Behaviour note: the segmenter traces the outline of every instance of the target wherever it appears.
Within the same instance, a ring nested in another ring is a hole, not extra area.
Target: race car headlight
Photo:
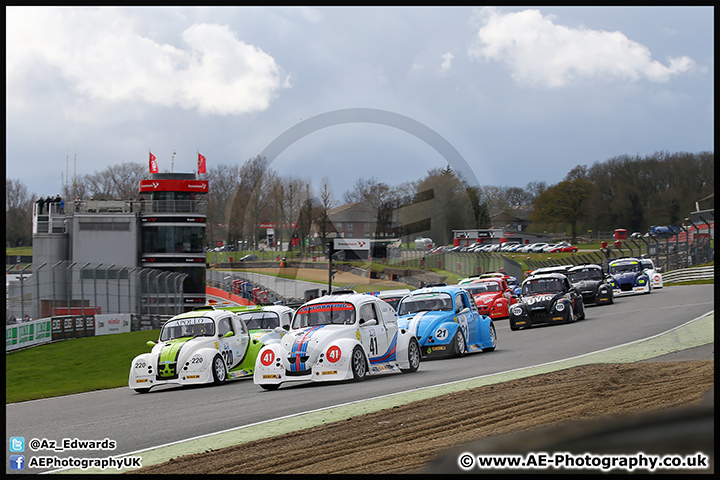
[[[560,312],[564,310],[565,308],[565,307],[564,303],[560,302],[558,302],[555,306],[556,311]]]
[[[638,283],[639,285],[643,285],[645,283],[645,279],[644,278],[640,278],[639,280],[638,278]]]
[[[514,307],[512,310],[513,315],[519,316],[522,315],[523,312],[522,308],[518,307]]]

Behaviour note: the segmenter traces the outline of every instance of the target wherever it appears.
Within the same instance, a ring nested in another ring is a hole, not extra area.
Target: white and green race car
[[[288,318],[292,310],[288,307],[231,307],[217,308],[206,306],[173,317],[164,324],[157,342],[148,341],[153,351],[136,356],[132,361],[129,377],[129,387],[139,393],[146,393],[154,386],[170,384],[189,385],[212,383],[222,385],[226,380],[253,376],[256,355],[262,347],[280,341],[280,335],[273,330],[284,318]]]

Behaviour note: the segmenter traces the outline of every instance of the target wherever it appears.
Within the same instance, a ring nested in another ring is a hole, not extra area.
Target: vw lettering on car
[[[275,332],[282,335],[280,342],[264,346],[258,354],[253,378],[255,383],[267,391],[277,389],[282,383],[302,381],[323,382],[349,380],[361,380],[370,375],[392,372],[410,373],[417,370],[420,360],[420,352],[418,342],[411,333],[398,327],[396,311],[386,302],[374,296],[349,292],[336,293],[309,301],[297,309],[289,326],[276,328]]]
[[[620,258],[610,262],[608,266],[608,271],[612,278],[610,281],[613,291],[615,297],[626,295],[639,294],[649,294],[652,290],[652,284],[650,278],[640,262],[637,258]]]
[[[155,386],[173,384],[178,385],[221,384],[228,380],[253,376],[257,352],[268,343],[279,342],[281,336],[273,330],[280,324],[279,318],[286,313],[282,309],[292,310],[287,307],[277,307],[275,311],[263,312],[269,307],[237,307],[219,308],[204,306],[171,318],[163,325],[157,342],[147,342],[152,348],[151,352],[139,355],[132,361],[129,376],[129,387],[139,393],[145,393]],[[268,318],[268,326],[272,325],[273,329],[253,327],[250,331],[245,320],[251,323],[254,315]]]
[[[398,306],[398,323],[400,327],[409,331],[418,339],[423,357],[448,356],[461,356],[469,352],[489,352],[496,349],[497,337],[493,321],[489,316],[480,314],[473,297],[463,288],[457,285],[449,286],[444,285],[422,288],[414,291],[409,295],[403,298]]]
[[[585,318],[585,310],[582,297],[570,282],[566,275],[559,273],[542,273],[528,277],[522,284],[521,291],[517,303],[510,307],[510,316],[509,321],[511,330],[516,330],[542,324],[569,323]]]

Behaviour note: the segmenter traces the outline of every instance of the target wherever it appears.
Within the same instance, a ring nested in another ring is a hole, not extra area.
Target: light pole
[[[90,263],[91,262],[88,262],[80,268],[79,272],[80,276],[81,296],[81,310],[83,318],[84,320],[85,314],[85,309],[84,304],[85,300],[84,297],[84,288],[83,269],[87,267]]]
[[[93,315],[97,314],[97,309],[98,305],[97,300],[97,271],[100,266],[104,264],[101,261],[93,270],[93,274],[94,294],[94,310]]]
[[[118,314],[122,313],[121,312],[121,289],[120,284],[121,276],[121,272],[127,269],[127,267],[122,267],[117,273],[117,287],[118,293]],[[128,288],[128,292],[129,294],[129,290]]]
[[[66,272],[66,278],[67,286],[66,291],[67,297],[68,315],[70,315],[72,303],[72,272],[71,268],[75,266],[77,262],[74,262],[68,266]]]
[[[106,302],[107,312],[105,313],[109,313],[110,311],[109,307],[110,303],[109,298],[109,277],[110,269],[115,266],[115,262],[108,267],[107,268],[105,272],[106,280]]]
[[[24,320],[24,315],[25,317],[24,310],[24,279],[23,274],[26,269],[32,265],[28,264],[20,270],[20,293],[21,315],[21,319]]]
[[[37,311],[37,315],[35,318],[39,319],[42,314],[41,308],[40,291],[40,281],[39,277],[40,269],[44,267],[48,262],[43,262],[37,269],[33,269],[35,270],[33,274],[36,278],[35,277],[36,289]]]
[[[55,268],[59,265],[65,261],[63,259],[52,266],[52,274],[53,286],[52,293],[53,291],[52,310],[52,315],[55,315],[56,305],[56,296],[55,287],[56,283],[55,278]]]

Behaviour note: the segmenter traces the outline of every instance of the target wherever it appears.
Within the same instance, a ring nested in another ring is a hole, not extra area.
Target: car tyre
[[[353,376],[353,381],[358,381],[362,380],[366,377],[367,373],[367,364],[365,358],[364,352],[360,346],[355,346],[352,352],[351,361],[351,365]]]
[[[567,323],[572,323],[578,320],[576,318],[574,312],[572,305],[568,305],[568,318]]]
[[[213,360],[212,365],[213,382],[217,385],[223,384],[227,378],[227,372],[226,368],[225,363],[220,355],[216,355]]]
[[[583,302],[581,301],[580,300],[580,305],[578,309],[578,314],[577,319],[580,320],[584,320],[586,315],[585,307]]]
[[[459,327],[453,339],[453,356],[460,357],[464,356],[466,352],[466,345],[461,331]]]
[[[401,373],[412,373],[418,370],[421,355],[419,344],[416,338],[414,336],[410,341],[408,347],[408,356],[409,368],[405,369],[401,369]]]
[[[496,330],[493,323],[491,321],[490,328],[490,334],[492,342],[492,346],[487,348],[482,349],[483,352],[490,352],[494,351],[497,345],[497,337]]]

